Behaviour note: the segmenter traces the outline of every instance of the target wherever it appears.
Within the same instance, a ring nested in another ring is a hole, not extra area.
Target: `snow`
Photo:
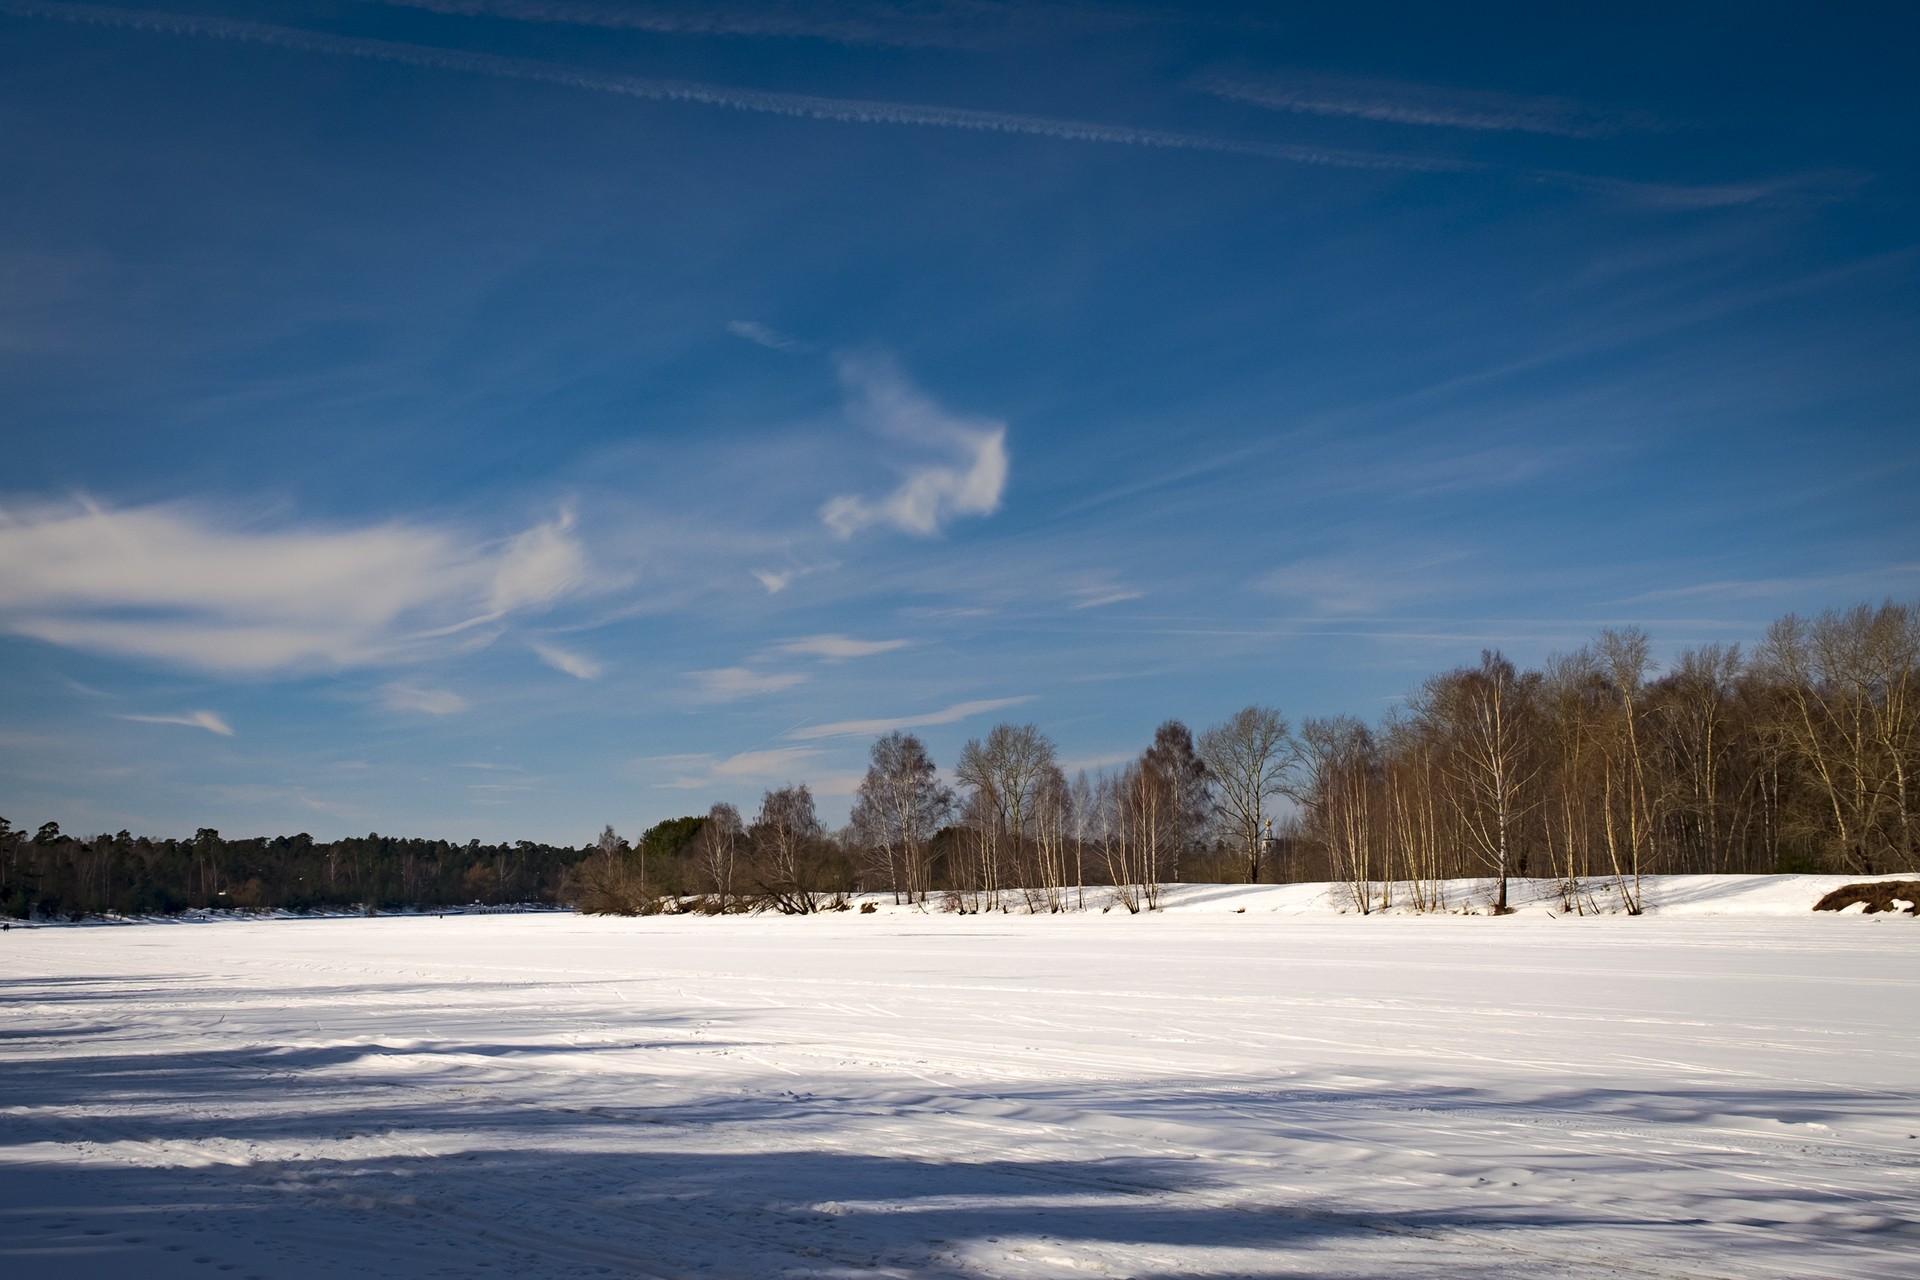
[[[1643,877],[1644,911],[1649,915],[1804,916],[1822,896],[1843,885],[1915,878],[1911,872],[1879,876],[1811,875],[1660,875]],[[1162,905],[1168,909],[1289,914],[1336,914],[1353,911],[1352,896],[1344,884],[1307,883],[1279,885],[1180,885],[1163,888]],[[1515,878],[1509,882],[1509,905],[1516,913],[1546,916],[1617,913],[1624,910],[1621,894],[1611,878],[1582,881],[1578,905],[1570,906],[1558,880]],[[1484,914],[1495,897],[1496,880],[1445,881],[1441,895],[1449,911]],[[1412,895],[1405,885],[1395,885],[1392,911],[1409,914]]]
[[[1913,1277],[1920,1269],[1920,920],[1810,913],[1810,903],[1842,877],[1723,877],[1654,882],[1646,917],[1550,915],[1545,900],[1515,916],[1343,916],[1329,887],[1177,886],[1156,915],[960,916],[899,910],[792,918],[475,915],[19,929],[0,935],[0,1274],[61,1277],[610,1276]]]

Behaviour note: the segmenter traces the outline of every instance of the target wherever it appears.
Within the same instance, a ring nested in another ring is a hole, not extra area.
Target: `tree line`
[[[1494,911],[1506,911],[1511,877],[1552,877],[1571,909],[1587,909],[1601,885],[1638,913],[1646,874],[1920,870],[1920,606],[1889,603],[1779,619],[1751,654],[1717,644],[1685,650],[1661,670],[1639,628],[1602,631],[1590,644],[1525,671],[1492,649],[1476,663],[1433,675],[1376,724],[1341,715],[1292,723],[1276,708],[1253,704],[1196,735],[1177,719],[1165,722],[1134,761],[1068,779],[1051,738],[1032,724],[1001,724],[963,746],[947,781],[917,736],[896,731],[875,741],[845,829],[828,831],[804,782],[769,789],[750,818],[729,803],[655,825],[631,845],[608,827],[591,846],[452,844],[380,837],[321,843],[304,836],[228,841],[205,829],[190,841],[63,837],[52,823],[30,837],[0,821],[0,908],[17,915],[166,912],[193,907],[436,907],[481,901],[571,904],[592,912],[831,910],[863,891],[958,910],[1154,909],[1165,882],[1336,880],[1355,909],[1448,910],[1449,881],[1486,878]]]
[[[1340,881],[1354,909],[1449,910],[1449,882],[1487,879],[1493,911],[1506,912],[1512,877],[1553,878],[1570,910],[1593,909],[1600,887],[1633,914],[1644,907],[1644,876],[1655,873],[1887,872],[1920,870],[1920,604],[1884,603],[1777,620],[1751,654],[1717,643],[1684,650],[1661,669],[1642,629],[1605,629],[1589,644],[1523,671],[1498,651],[1428,679],[1377,724],[1339,715],[1291,724],[1277,708],[1252,705],[1196,736],[1178,719],[1164,723],[1138,758],[1122,767],[1067,779],[1052,741],[1034,725],[1002,724],[962,748],[947,785],[919,738],[898,732],[876,741],[845,832],[826,833],[803,784],[769,790],[751,822],[723,803],[688,831],[684,856],[637,876],[610,832],[587,866],[590,909],[643,910],[693,897],[710,909],[818,910],[862,889],[963,910],[1080,908],[1097,886],[1100,904],[1151,910],[1168,881]]]
[[[0,912],[18,918],[78,918],[97,915],[168,915],[205,907],[244,910],[397,910],[508,903],[559,904],[565,897],[569,875],[587,851],[524,841],[490,845],[380,836],[318,841],[307,835],[229,839],[206,827],[189,839],[155,839],[120,833],[87,837],[64,834],[50,821],[31,834],[0,818]]]
[[[1435,905],[1442,881],[1464,873],[1495,877],[1494,909],[1505,910],[1510,875],[1554,876],[1576,909],[1587,886],[1607,883],[1630,913],[1642,909],[1645,874],[1825,871],[1870,874],[1920,867],[1920,605],[1889,603],[1779,619],[1750,656],[1734,646],[1707,645],[1683,651],[1661,671],[1652,661],[1648,636],[1637,628],[1604,631],[1590,644],[1526,672],[1491,650],[1477,664],[1436,675],[1376,727],[1345,718],[1307,722],[1298,740],[1304,774],[1303,811],[1331,879],[1344,880],[1361,910],[1391,903],[1396,884],[1416,908]]]

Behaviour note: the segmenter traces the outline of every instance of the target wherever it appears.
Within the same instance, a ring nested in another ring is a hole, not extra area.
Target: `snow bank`
[[[1495,898],[1498,881],[1480,877],[1439,882],[1439,910],[1417,911],[1413,885],[1394,883],[1387,907],[1380,907],[1381,886],[1376,883],[1370,913],[1360,912],[1346,883],[1302,883],[1278,885],[1173,884],[1160,887],[1158,914],[1235,914],[1301,916],[1487,915]],[[1878,876],[1814,875],[1663,875],[1642,877],[1645,916],[1798,916],[1811,913],[1818,900],[1841,885],[1914,878],[1912,871]],[[1557,918],[1626,914],[1621,896],[1612,880],[1585,880],[1574,897],[1556,879],[1511,878],[1508,903],[1514,915]],[[146,923],[192,924],[361,918],[365,911],[263,912],[197,909],[170,916],[91,918],[80,926],[122,925]],[[897,903],[889,893],[847,895],[845,912],[823,911],[819,919],[841,914],[918,916],[952,913],[955,895],[940,893],[923,905]],[[381,918],[436,917],[506,914],[565,914],[567,909],[536,904],[474,905],[462,908],[380,913]],[[1128,915],[1110,887],[1066,891],[1076,913]],[[1031,915],[1019,890],[1003,891],[998,916]],[[13,922],[13,928],[69,927],[69,922]]]
[[[1812,913],[1814,904],[1829,891],[1846,884],[1914,878],[1910,872],[1877,877],[1834,875],[1660,875],[1641,878],[1646,916],[1798,916]],[[1350,887],[1343,883],[1298,883],[1277,885],[1176,884],[1160,888],[1159,910],[1167,914],[1211,913],[1294,916],[1360,915]],[[1515,915],[1549,917],[1625,914],[1625,906],[1612,880],[1583,881],[1576,896],[1568,895],[1559,879],[1514,878],[1509,881],[1509,904]],[[1440,914],[1487,914],[1498,890],[1496,879],[1459,879],[1439,882]],[[1381,886],[1374,884],[1374,914],[1415,914],[1413,885],[1393,884],[1389,906],[1383,912],[1378,905]],[[1108,887],[1084,890],[1087,910],[1124,913]],[[851,900],[856,908],[871,901],[877,913],[922,910],[898,906],[889,895],[859,895]],[[1026,909],[1017,891],[1002,897],[1010,913],[1024,914]],[[940,910],[945,899],[937,895],[929,909]]]
[[[1641,878],[1646,915],[1797,916],[1810,913],[1818,899],[1845,884],[1912,878],[1912,872],[1877,877],[1834,875],[1661,875]],[[1242,911],[1290,915],[1354,913],[1353,897],[1345,884],[1300,884],[1267,886],[1170,885],[1162,894],[1162,908],[1171,911]],[[1556,916],[1570,914],[1618,914],[1626,909],[1612,880],[1583,881],[1576,906],[1557,879],[1514,879],[1509,881],[1509,904],[1517,914]],[[1496,896],[1497,881],[1490,879],[1442,881],[1440,899],[1448,911],[1485,913]],[[1413,894],[1405,884],[1393,886],[1394,911],[1408,913]]]

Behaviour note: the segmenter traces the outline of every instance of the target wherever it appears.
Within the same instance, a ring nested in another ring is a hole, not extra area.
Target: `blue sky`
[[[110,8],[0,1],[0,815],[79,831],[391,833],[577,841],[808,779],[838,820],[876,731],[914,726],[943,765],[997,718],[1039,723],[1073,766],[1125,758],[1169,715],[1201,727],[1250,702],[1374,718],[1426,675],[1497,645],[1526,663],[1634,621],[1661,647],[1754,639],[1777,614],[1920,592],[1919,94],[1908,61],[1917,19],[1892,7],[1615,6],[1581,19],[1530,5],[1341,7],[425,0]]]

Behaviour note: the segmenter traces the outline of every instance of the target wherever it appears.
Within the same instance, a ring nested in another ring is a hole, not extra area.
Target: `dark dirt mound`
[[[1865,903],[1865,913],[1898,912],[1920,915],[1920,880],[1901,880],[1845,885],[1825,895],[1813,908],[1817,911],[1838,911],[1858,903]]]

